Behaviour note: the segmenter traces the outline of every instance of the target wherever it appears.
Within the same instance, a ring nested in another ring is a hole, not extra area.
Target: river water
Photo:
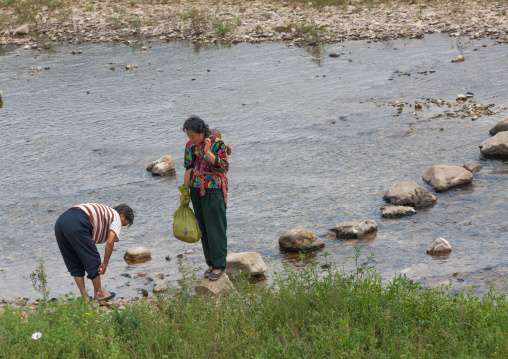
[[[431,103],[418,112],[406,105],[400,115],[390,102],[399,101],[412,104],[427,98],[454,102],[458,93],[473,92],[475,101],[500,107],[508,107],[508,47],[488,39],[472,42],[434,34],[421,40],[402,40],[369,44],[363,41],[335,44],[319,49],[306,49],[271,43],[202,48],[176,43],[152,43],[148,52],[120,44],[57,45],[48,53],[6,47],[0,54],[0,88],[4,93],[0,119],[0,297],[37,297],[28,280],[40,257],[45,260],[51,297],[77,290],[66,270],[54,238],[53,226],[60,213],[77,203],[94,202],[113,206],[125,202],[136,210],[135,225],[123,229],[105,278],[116,277],[107,287],[123,297],[134,296],[158,283],[136,276],[138,272],[163,273],[171,284],[179,278],[176,255],[193,250],[183,261],[199,274],[205,269],[199,244],[186,244],[172,237],[172,214],[179,204],[178,186],[183,183],[183,152],[187,137],[180,127],[190,114],[198,114],[212,126],[221,129],[223,139],[234,148],[230,159],[228,211],[229,252],[258,251],[269,265],[268,277],[279,264],[293,260],[278,250],[278,236],[298,224],[310,229],[324,240],[326,247],[312,259],[325,264],[324,252],[330,253],[327,260],[348,271],[354,268],[355,247],[361,246],[361,258],[372,255],[377,269],[387,281],[400,272],[429,286],[451,279],[456,289],[471,287],[480,294],[487,291],[491,282],[500,289],[508,277],[508,202],[508,161],[482,158],[478,146],[488,136],[489,129],[506,116],[506,112],[476,119],[446,116],[428,119],[448,109]],[[471,186],[437,194],[437,204],[412,216],[395,220],[383,220],[380,215],[384,192],[395,182],[413,180],[427,188],[420,178],[428,167],[435,164],[461,165],[473,159],[484,165]],[[374,219],[378,225],[377,237],[368,241],[346,241],[329,238],[329,228],[340,221]],[[177,165],[176,177],[153,177],[144,169],[152,161],[166,154],[172,155]],[[142,245],[152,249],[152,261],[130,267],[122,259],[125,249]],[[445,237],[455,249],[449,256],[436,258],[426,254],[427,247],[438,237]],[[461,64],[450,60],[462,52],[467,60]],[[330,52],[341,52],[340,58],[327,57]],[[83,54],[71,55],[71,51],[82,50]],[[131,63],[139,68],[124,70]],[[29,70],[41,66],[42,72]]]

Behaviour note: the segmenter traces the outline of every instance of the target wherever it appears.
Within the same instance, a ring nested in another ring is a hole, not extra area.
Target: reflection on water
[[[278,251],[278,236],[298,224],[315,232],[325,242],[325,249],[305,254],[304,263],[328,264],[354,271],[356,248],[361,247],[362,258],[373,253],[376,267],[386,280],[403,271],[410,278],[434,285],[450,279],[457,288],[475,287],[477,294],[488,289],[489,279],[502,288],[508,265],[506,260],[507,162],[480,156],[478,145],[489,136],[488,132],[504,115],[477,118],[429,118],[436,113],[425,107],[415,115],[409,106],[400,111],[386,104],[396,101],[414,103],[423,97],[453,102],[458,93],[473,92],[475,101],[507,107],[506,46],[492,46],[490,39],[467,43],[437,35],[418,40],[400,40],[383,43],[356,42],[301,49],[273,43],[198,48],[175,43],[152,43],[146,52],[120,44],[81,45],[82,55],[70,55],[73,46],[55,46],[52,52],[39,52],[10,47],[2,50],[0,82],[5,104],[0,110],[0,220],[3,229],[0,244],[0,296],[36,296],[27,278],[41,256],[46,261],[51,293],[55,295],[77,290],[66,270],[54,239],[53,227],[58,215],[77,203],[95,202],[113,206],[125,202],[133,207],[137,215],[133,227],[123,229],[106,275],[119,279],[113,284],[121,296],[139,295],[142,289],[150,291],[155,283],[138,277],[139,272],[162,273],[172,285],[181,277],[175,256],[184,252],[184,262],[200,276],[205,266],[200,243],[187,244],[172,238],[172,214],[180,204],[178,187],[183,182],[183,150],[187,139],[181,128],[184,120],[192,113],[202,116],[213,127],[220,128],[225,142],[231,145],[228,206],[228,252],[258,251],[270,265],[268,276],[283,262],[298,264],[303,259]],[[384,192],[394,183],[411,179],[429,189],[420,178],[428,167],[437,164],[461,165],[473,159],[484,165],[470,186],[439,193],[436,205],[418,210],[416,215],[395,220],[380,218]],[[368,240],[336,240],[328,230],[341,221],[373,219],[379,224],[376,238]],[[147,165],[163,155],[172,155],[177,166],[175,176],[155,177],[145,170]],[[142,245],[152,249],[152,261],[130,266],[121,259],[126,249]],[[455,249],[447,258],[435,258],[426,254],[426,249],[438,237],[446,238]],[[459,65],[449,62],[462,50],[467,60]],[[140,67],[129,71],[110,71],[111,64],[120,69],[131,63]],[[330,52],[343,52],[340,58],[328,58]],[[30,75],[29,69],[39,66],[44,70]],[[393,73],[407,73],[412,76],[395,76],[391,79]]]

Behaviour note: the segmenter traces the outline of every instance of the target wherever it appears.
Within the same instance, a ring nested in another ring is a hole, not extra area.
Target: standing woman
[[[227,243],[227,223],[226,214],[228,183],[226,175],[229,168],[227,156],[227,149],[223,141],[215,136],[211,136],[209,126],[199,117],[193,114],[184,122],[183,129],[189,139],[186,145],[184,162],[186,170],[184,178],[184,183],[190,190],[191,199],[195,213],[202,235],[202,247],[208,268],[203,275],[211,281],[219,279],[226,269]]]

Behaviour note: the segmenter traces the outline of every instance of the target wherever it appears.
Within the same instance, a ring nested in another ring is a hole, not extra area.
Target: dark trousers
[[[210,193],[208,192],[201,196],[199,190],[191,189],[190,194],[194,210],[202,235],[201,239],[203,250],[207,265],[217,269],[226,270],[227,245],[227,237],[226,233],[227,229],[226,209],[223,194],[215,192]]]
[[[71,275],[77,277],[84,277],[85,271],[88,273],[88,279],[95,279],[98,275],[98,269],[101,263],[101,259],[96,246],[92,239],[93,227],[87,215],[80,208],[71,208],[62,214],[57,221],[55,225],[55,234],[58,245],[66,266]]]

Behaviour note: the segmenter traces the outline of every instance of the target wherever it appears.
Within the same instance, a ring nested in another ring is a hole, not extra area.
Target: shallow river
[[[147,52],[121,45],[58,46],[46,53],[9,47],[0,52],[0,88],[4,95],[0,116],[0,296],[38,298],[28,279],[39,258],[45,259],[51,297],[77,290],[65,268],[53,235],[54,222],[63,211],[75,204],[93,202],[114,206],[125,201],[137,212],[134,226],[122,229],[122,240],[117,244],[105,278],[116,277],[107,287],[126,297],[139,295],[142,288],[151,291],[155,283],[135,276],[138,272],[163,273],[171,284],[179,278],[176,255],[188,250],[195,250],[183,260],[199,274],[205,269],[199,243],[190,245],[172,237],[172,216],[179,203],[178,186],[183,183],[183,151],[187,138],[181,128],[186,117],[196,113],[222,132],[223,139],[232,146],[229,177],[228,239],[230,252],[258,251],[269,265],[268,277],[279,264],[292,260],[278,250],[278,238],[283,232],[299,224],[310,229],[325,241],[326,248],[313,259],[324,265],[323,252],[329,252],[328,260],[348,271],[354,268],[355,247],[360,246],[362,259],[373,253],[375,266],[387,281],[399,272],[431,286],[452,278],[455,288],[476,287],[477,294],[487,291],[490,280],[500,289],[508,277],[508,161],[482,158],[478,147],[493,126],[508,112],[477,118],[429,118],[449,109],[431,103],[415,116],[407,104],[400,115],[390,102],[399,101],[412,104],[425,98],[454,102],[458,93],[472,92],[474,101],[508,108],[508,47],[489,40],[467,42],[435,34],[420,40],[400,40],[384,43],[341,43],[314,50],[269,43],[203,48],[174,43],[151,44]],[[427,168],[435,164],[461,165],[473,159],[484,165],[471,186],[437,194],[437,205],[397,221],[381,219],[380,211],[386,189],[398,181],[412,180],[429,189],[420,179]],[[329,228],[340,221],[375,219],[379,229],[374,240],[357,242],[328,238]],[[153,177],[144,169],[152,161],[166,154],[172,155],[177,165],[176,177]],[[122,258],[126,249],[141,245],[151,248],[153,261],[129,267]],[[436,237],[445,237],[455,249],[448,257],[434,258],[425,251]],[[450,62],[461,50],[467,60],[461,64]],[[341,52],[340,58],[327,57],[330,52]],[[73,55],[69,51],[82,49],[83,54]],[[140,67],[126,71],[128,64],[135,64]],[[43,70],[29,73],[39,65]]]

